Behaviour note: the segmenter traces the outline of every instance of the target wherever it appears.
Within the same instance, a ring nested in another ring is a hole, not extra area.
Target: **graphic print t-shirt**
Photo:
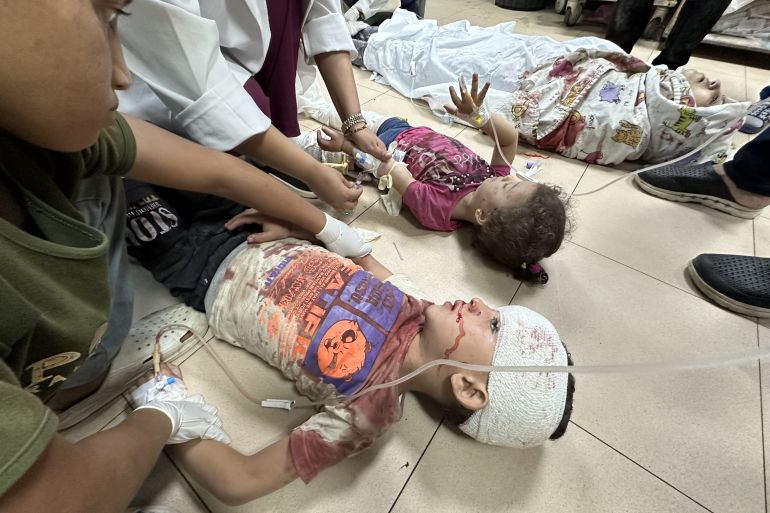
[[[464,196],[477,189],[484,180],[496,176],[506,176],[511,173],[507,165],[491,165],[457,140],[425,127],[416,127],[403,132],[396,137],[397,148],[407,153],[404,162],[416,181],[411,183],[403,195],[402,201],[424,227],[440,231],[453,231],[460,227],[460,223],[451,219],[451,214],[454,207]]]
[[[238,344],[281,370],[285,376],[294,381],[299,392],[315,400],[351,395],[362,388],[396,379],[410,344],[423,322],[423,310],[429,304],[411,298],[389,283],[381,282],[352,262],[322,248],[290,239],[246,248],[228,262],[222,281],[211,285],[218,288],[209,316],[209,323],[218,337]],[[347,403],[329,405],[293,431],[289,441],[292,459],[299,476],[306,482],[310,481],[318,472],[371,445],[400,415],[396,388],[390,388],[364,395]]]

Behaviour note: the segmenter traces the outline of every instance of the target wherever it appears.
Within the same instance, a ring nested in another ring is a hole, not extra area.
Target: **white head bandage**
[[[465,433],[483,443],[523,448],[541,444],[549,438],[560,424],[564,413],[567,391],[568,373],[525,373],[492,371],[489,376],[488,387],[489,401],[485,408],[477,411],[459,427]],[[567,353],[553,325],[541,315],[521,306],[505,306],[500,309],[500,330],[492,362],[492,366],[541,366],[546,365],[567,366]]]

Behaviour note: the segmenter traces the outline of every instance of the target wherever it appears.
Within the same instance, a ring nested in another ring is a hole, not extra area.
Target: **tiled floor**
[[[137,504],[161,503],[185,512],[415,512],[419,511],[478,512],[518,511],[525,512],[767,512],[765,438],[769,365],[756,363],[744,367],[692,372],[578,375],[572,424],[561,441],[527,451],[502,450],[479,445],[446,426],[435,409],[410,396],[404,420],[370,450],[324,473],[308,486],[297,482],[270,496],[238,508],[227,508],[185,477],[168,450],[136,500]],[[523,285],[470,249],[470,233],[441,234],[422,230],[408,214],[393,219],[385,214],[374,187],[368,187],[356,211],[347,217],[355,226],[377,230],[384,235],[374,244],[376,257],[393,270],[406,273],[438,300],[478,296],[495,305],[519,303],[541,312],[553,322],[568,345],[577,365],[677,361],[681,362],[770,346],[770,324],[730,313],[704,300],[684,275],[687,260],[705,251],[770,256],[770,214],[749,222],[701,207],[667,202],[644,194],[627,179],[598,193],[573,199],[574,232],[559,252],[544,263],[552,279],[545,287]],[[235,449],[254,452],[303,420],[307,413],[264,410],[244,400],[213,363],[201,349],[181,364],[189,387],[219,407]],[[552,11],[524,12],[497,9],[491,0],[429,0],[426,15],[444,23],[466,18],[481,26],[515,19],[521,33],[551,35],[558,39],[601,33],[601,28],[586,26],[567,28]],[[414,124],[427,124],[460,140],[483,155],[491,153],[491,143],[472,129],[446,125],[387,88],[368,80],[368,72],[355,70],[364,109],[405,116]],[[770,82],[768,69],[695,56],[692,64],[714,78],[720,78],[729,94],[739,99],[755,99],[759,89]],[[624,172],[555,157],[544,160],[540,180],[558,184],[570,193],[588,191]],[[229,346],[217,346],[248,388],[265,397],[293,397],[292,386],[259,360]],[[71,439],[115,423],[128,413],[122,398],[67,434]],[[174,301],[143,272],[138,281],[140,314]],[[656,55],[655,44],[642,40],[633,53],[646,60]],[[314,129],[319,123],[303,119],[303,128]],[[735,143],[740,146],[751,138],[740,134]]]

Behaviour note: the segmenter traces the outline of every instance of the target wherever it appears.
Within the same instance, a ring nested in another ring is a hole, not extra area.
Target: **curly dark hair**
[[[560,187],[543,184],[538,184],[526,203],[522,205],[498,208],[491,212],[486,222],[476,227],[476,244],[498,261],[510,268],[517,279],[528,281],[536,281],[539,275],[526,268],[526,264],[533,264],[557,252],[568,230],[567,202]]]

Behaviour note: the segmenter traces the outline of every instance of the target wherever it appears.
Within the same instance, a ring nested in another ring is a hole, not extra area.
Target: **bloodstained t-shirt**
[[[315,401],[351,395],[363,388],[397,379],[408,349],[424,320],[423,313],[428,304],[406,295],[390,283],[382,282],[353,262],[319,247],[291,239],[247,247],[229,261],[225,272],[209,314],[209,323],[218,337],[240,345],[281,370],[286,377],[293,380],[299,392]],[[369,446],[401,417],[396,387],[368,393],[349,402],[330,404],[292,432],[289,445],[294,466],[303,481],[308,482],[320,471]]]
[[[507,165],[491,165],[457,140],[425,127],[416,127],[404,131],[396,137],[397,148],[406,153],[404,161],[415,180],[407,188],[402,197],[403,204],[407,206],[421,224],[427,228],[440,231],[453,231],[460,227],[460,223],[451,219],[452,210],[463,197],[476,190],[483,181],[494,176],[507,176],[511,172]]]

